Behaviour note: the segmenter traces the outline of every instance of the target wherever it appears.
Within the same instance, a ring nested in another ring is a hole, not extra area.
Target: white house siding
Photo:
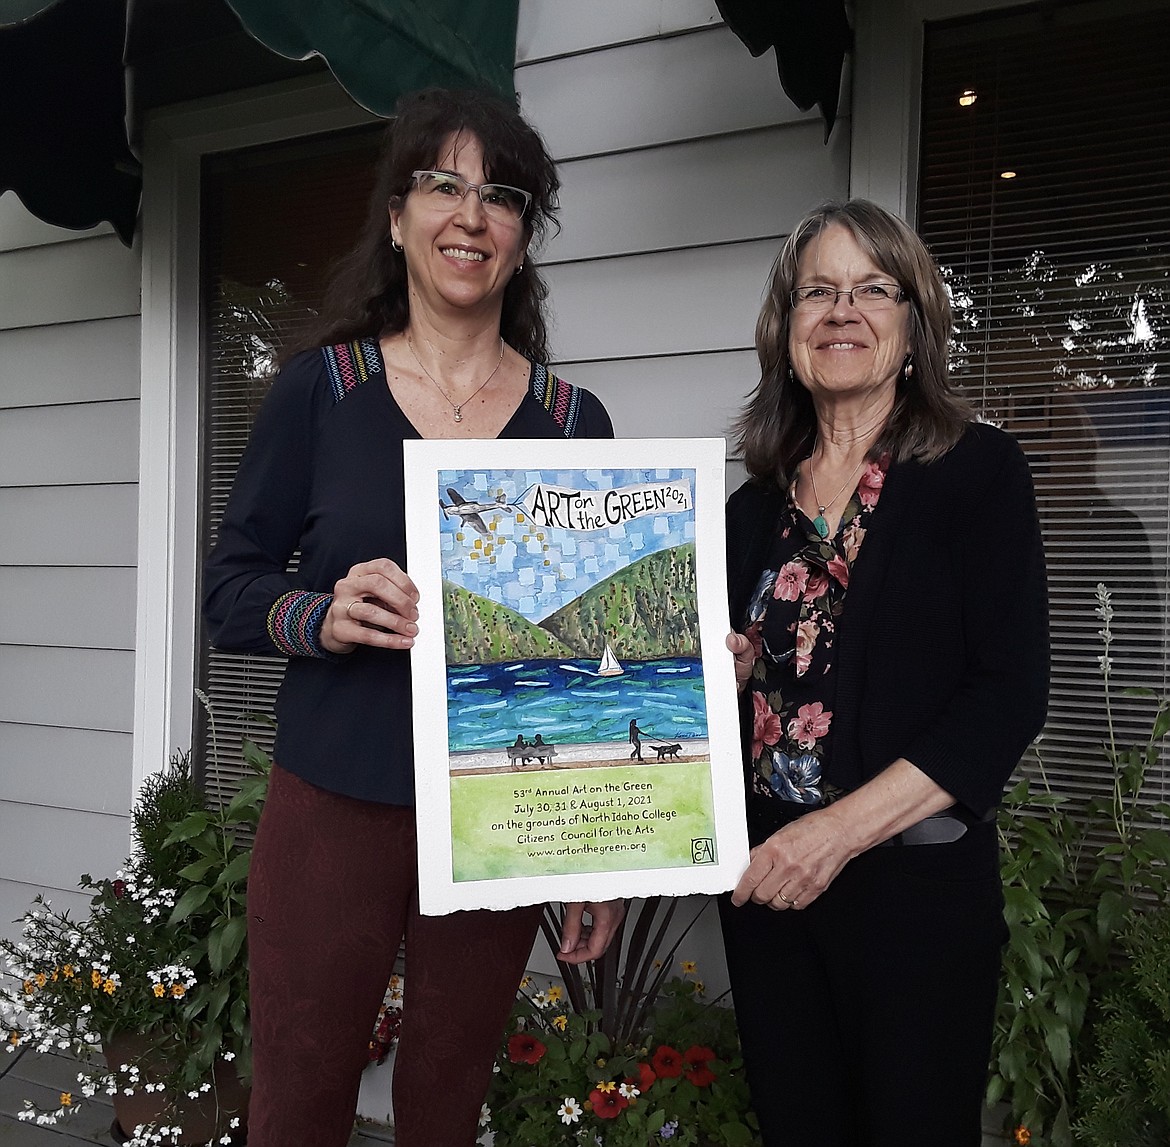
[[[81,872],[106,873],[116,868],[126,851],[131,783],[131,744],[134,656],[139,367],[139,259],[105,227],[79,234],[50,227],[30,216],[13,193],[0,197],[0,929],[7,933],[35,894],[42,891],[61,906],[83,907],[87,900],[75,890]]]
[[[554,311],[553,352],[565,377],[596,392],[610,408],[618,437],[723,435],[756,379],[753,332],[767,276],[781,239],[805,210],[828,196],[847,193],[850,122],[843,115],[826,146],[820,117],[794,108],[780,88],[772,52],[756,60],[721,22],[712,0],[619,0],[584,7],[551,0],[521,0],[516,79],[523,110],[541,131],[562,168],[562,230],[543,253]]]

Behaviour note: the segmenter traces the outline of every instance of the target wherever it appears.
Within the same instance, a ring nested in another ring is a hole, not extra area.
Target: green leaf
[[[222,980],[212,989],[207,1000],[205,1016],[208,1021],[218,1019],[226,1004],[230,993],[231,985],[229,980]]]
[[[199,810],[190,814],[177,824],[171,831],[164,842],[164,846],[191,840],[206,830],[212,821],[207,811]]]
[[[1151,736],[1151,740],[1157,741],[1166,736],[1170,729],[1170,706],[1164,702],[1160,707],[1156,715],[1153,725]]]
[[[246,879],[250,867],[251,851],[244,851],[237,854],[228,864],[216,880],[216,886],[222,887],[232,883]]]
[[[208,948],[209,962],[213,973],[219,973],[235,959],[239,952],[246,936],[246,918],[239,915],[224,922],[218,922],[213,926],[208,938]]]
[[[255,742],[249,738],[244,738],[242,745],[242,754],[246,762],[255,768],[267,771],[271,766],[272,762],[270,756]]]
[[[752,1133],[746,1125],[740,1122],[722,1124],[720,1130],[726,1143],[731,1147],[748,1147],[753,1141]]]
[[[180,922],[202,907],[210,895],[211,889],[204,885],[194,885],[186,890],[174,907],[169,922],[173,925]]]
[[[214,864],[216,859],[208,857],[191,863],[178,871],[177,875],[185,880],[200,882]]]

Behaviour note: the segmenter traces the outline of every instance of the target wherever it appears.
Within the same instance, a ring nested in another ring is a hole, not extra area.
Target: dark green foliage
[[[1084,1073],[1079,1109],[1083,1112],[1075,1127],[1078,1141],[1092,1147],[1166,1147],[1170,1142],[1170,909],[1162,907],[1136,918],[1125,932],[1121,946],[1127,960],[1102,1006],[1103,1017],[1095,1028],[1094,1053]]]
[[[541,624],[581,657],[599,657],[608,640],[621,660],[644,660],[676,656],[695,656],[699,651],[699,634],[696,598],[695,547],[690,543],[649,555],[602,582],[549,617]]]
[[[186,858],[177,855],[175,846],[166,847],[165,843],[175,825],[192,813],[203,808],[203,798],[192,776],[189,752],[175,752],[168,767],[147,777],[141,787],[132,810],[132,828],[141,868],[157,885],[165,887],[177,869],[195,858],[193,850],[188,849]]]
[[[446,661],[450,665],[489,664],[512,660],[564,658],[574,656],[571,651],[541,628],[507,607],[467,591],[449,582],[444,582],[444,616]]]
[[[1098,585],[1097,606],[1105,652],[1101,659],[1106,720],[1103,732],[1105,767],[1112,784],[1105,799],[1071,799],[1052,792],[1038,750],[1031,765],[1044,790],[1035,793],[1027,780],[1020,782],[1005,800],[1000,819],[1005,912],[1008,927],[987,1102],[1010,1101],[1014,1122],[1028,1128],[1033,1146],[1073,1147],[1075,1119],[1083,1101],[1079,1091],[1095,1028],[1102,1015],[1101,1001],[1117,986],[1124,957],[1118,941],[1149,906],[1164,903],[1170,883],[1170,805],[1150,799],[1145,779],[1159,767],[1160,745],[1170,726],[1170,703],[1147,689],[1126,689],[1127,695],[1143,697],[1153,703],[1149,737],[1144,744],[1121,748],[1116,742],[1111,714],[1110,656],[1112,608],[1107,588]]]

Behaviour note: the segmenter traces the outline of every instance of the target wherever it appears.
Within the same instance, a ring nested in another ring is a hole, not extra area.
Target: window
[[[204,238],[201,277],[205,355],[201,529],[201,556],[210,551],[253,420],[282,350],[297,340],[316,316],[331,262],[350,247],[365,216],[381,129],[377,126],[323,137],[210,156],[203,162],[202,231]],[[245,768],[239,748],[244,735],[271,749],[270,731],[253,717],[271,717],[285,659],[231,654],[211,649],[204,634],[200,640],[199,684],[215,710],[215,746],[204,714],[197,717],[197,755],[205,788],[212,800],[226,796]]]
[[[1149,700],[1119,695],[1128,685],[1167,690],[1168,513],[1170,502],[1170,74],[1164,58],[1170,38],[1170,5],[1083,3],[926,25],[918,228],[947,274],[956,310],[956,372],[983,414],[1015,434],[1030,458],[1048,554],[1053,642],[1053,686],[1041,757],[1054,788],[1103,793],[1110,780],[1100,748],[1106,728],[1094,588],[1103,581],[1113,592],[1113,712],[1121,745],[1145,740],[1149,731]],[[1166,800],[1170,771],[1149,777],[1149,800]]]

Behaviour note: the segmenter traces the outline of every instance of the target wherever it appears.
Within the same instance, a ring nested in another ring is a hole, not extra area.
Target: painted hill
[[[448,664],[487,664],[517,659],[563,658],[573,656],[573,652],[554,636],[507,607],[470,592],[452,583],[444,581],[444,617],[446,636],[446,656]]]
[[[581,657],[599,657],[608,639],[619,659],[646,660],[663,657],[696,655],[700,649],[696,597],[695,552],[693,542],[649,555],[603,581],[544,620],[541,626]]]

